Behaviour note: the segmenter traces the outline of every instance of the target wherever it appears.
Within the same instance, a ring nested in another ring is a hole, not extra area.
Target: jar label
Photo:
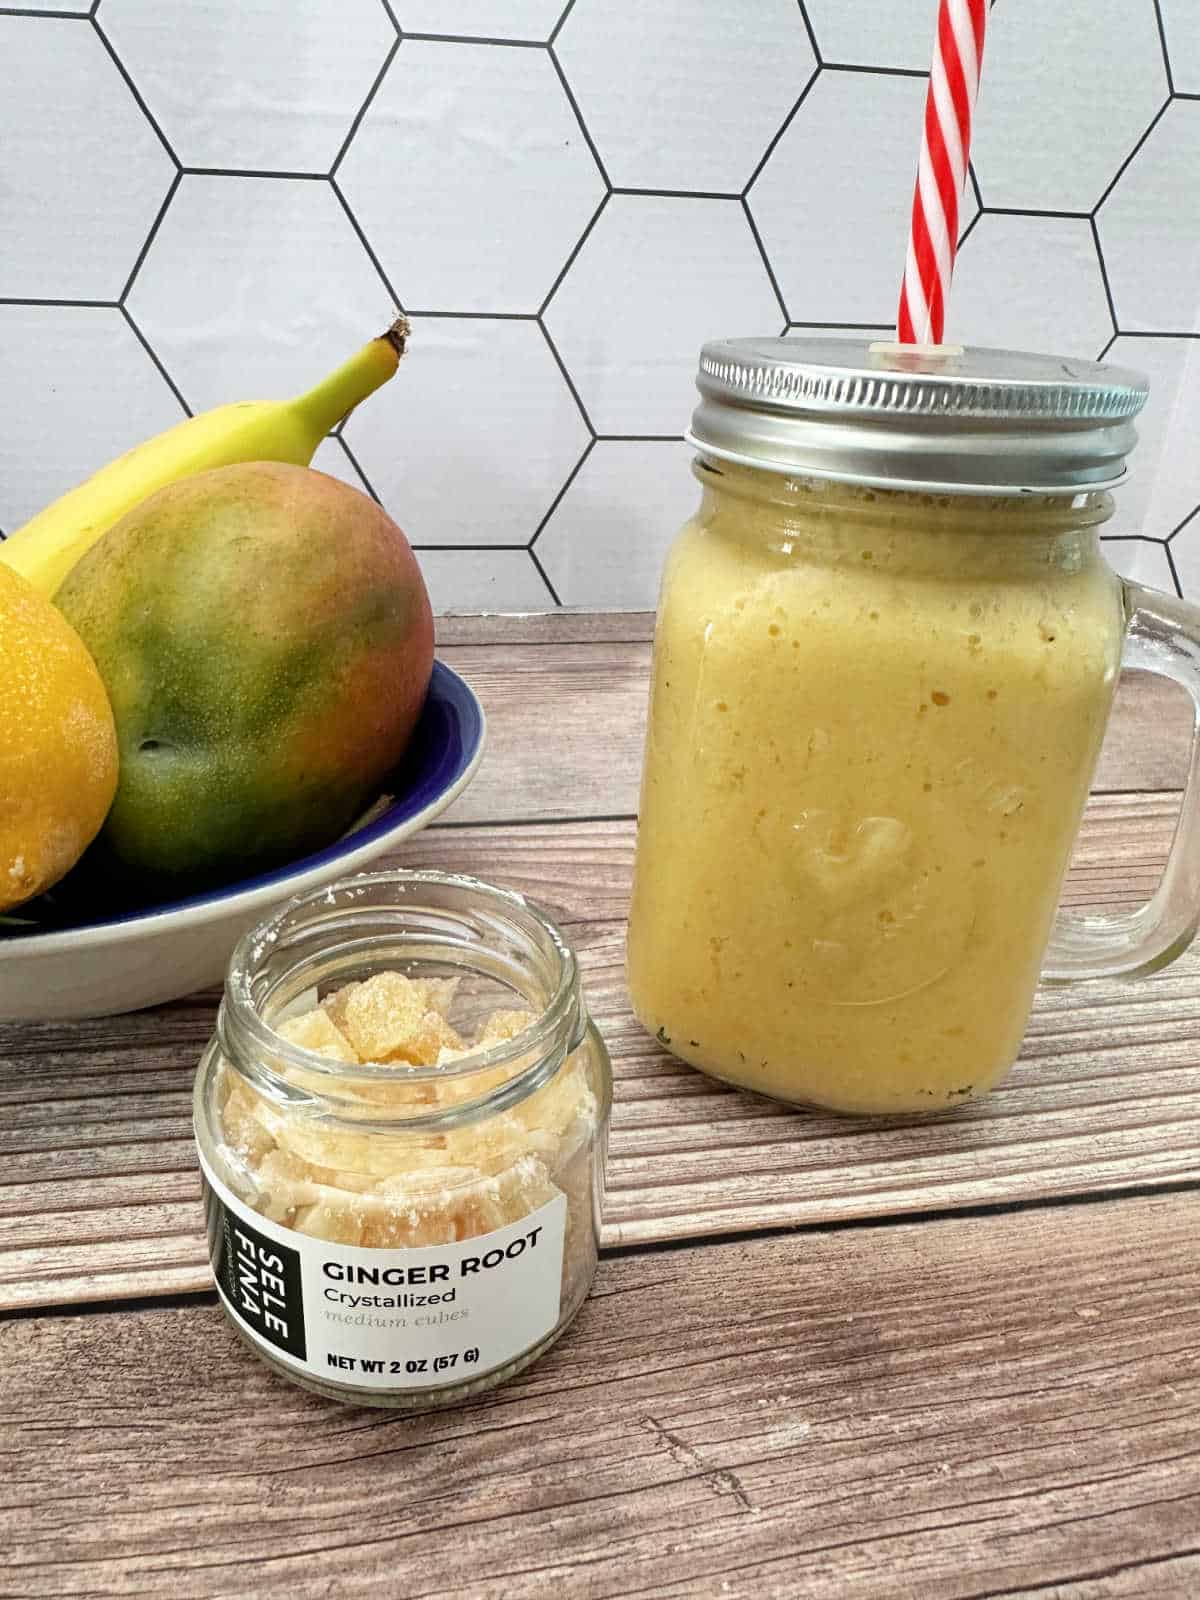
[[[515,1223],[461,1242],[433,1247],[378,1249],[341,1245],[298,1233],[259,1215],[221,1183],[201,1156],[210,1256],[219,1295],[238,1324],[264,1352],[298,1372],[331,1383],[378,1389],[426,1389],[472,1381],[520,1357],[553,1331],[559,1319],[567,1199],[561,1194]]]

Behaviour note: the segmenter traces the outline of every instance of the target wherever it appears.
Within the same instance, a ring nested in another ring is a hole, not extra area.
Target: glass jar
[[[628,952],[633,1009],[674,1053],[711,1075],[782,1100],[859,1114],[920,1113],[965,1103],[991,1088],[1016,1059],[1041,969],[1057,980],[1153,970],[1185,947],[1200,915],[1193,786],[1164,883],[1152,904],[1124,918],[1054,919],[1122,662],[1164,672],[1196,694],[1200,611],[1118,579],[1104,561],[1098,537],[1143,388],[1133,376],[1083,363],[1053,367],[1054,395],[1036,357],[874,356],[857,342],[741,341],[705,349],[714,378],[693,426],[703,501],[668,557],[658,622]],[[994,370],[1016,363],[1025,393],[995,395]],[[895,393],[870,393],[860,379],[896,367]]]
[[[301,1385],[356,1404],[419,1408],[455,1403],[522,1370],[563,1333],[586,1298],[596,1267],[611,1094],[609,1055],[586,1010],[575,956],[553,924],[521,897],[470,879],[431,872],[372,873],[304,895],[247,934],[232,955],[216,1033],[200,1064],[195,1087],[195,1131],[204,1184],[214,1274],[224,1309],[238,1332],[267,1363]],[[432,1064],[360,1062],[348,1039],[398,1047],[392,1012],[379,1008],[380,974],[402,974],[404,995],[421,999],[405,1029],[427,1025],[439,1054]]]

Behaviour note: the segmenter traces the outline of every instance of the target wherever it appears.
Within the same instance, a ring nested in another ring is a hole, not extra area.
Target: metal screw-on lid
[[[1111,487],[1125,476],[1125,459],[1137,439],[1132,420],[1146,402],[1148,381],[1133,371],[1093,362],[999,350],[898,346],[851,338],[743,338],[711,342],[702,349],[697,384],[702,397],[687,437],[703,454],[767,470],[926,492],[995,494],[1070,493]]]

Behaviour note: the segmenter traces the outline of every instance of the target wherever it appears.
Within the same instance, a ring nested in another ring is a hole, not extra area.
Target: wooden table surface
[[[448,619],[439,653],[473,682],[490,716],[489,749],[478,780],[441,822],[398,852],[397,862],[468,871],[528,891],[550,909],[580,952],[591,1009],[613,1052],[616,1080],[604,1253],[593,1295],[567,1338],[530,1371],[467,1408],[404,1419],[324,1402],[278,1380],[239,1344],[217,1308],[205,1260],[190,1125],[190,1079],[216,1010],[211,992],[139,1016],[0,1029],[0,1595],[341,1596],[703,1596],[926,1597],[1200,1595],[1200,952],[1140,985],[1098,984],[1043,993],[1018,1068],[988,1100],[931,1123],[852,1122],[787,1111],[715,1086],[664,1055],[628,1014],[621,968],[650,640],[649,618],[560,614],[544,618]],[[1138,679],[1124,684],[1067,891],[1072,904],[1116,909],[1147,898],[1169,846],[1190,735],[1190,713],[1172,689]]]

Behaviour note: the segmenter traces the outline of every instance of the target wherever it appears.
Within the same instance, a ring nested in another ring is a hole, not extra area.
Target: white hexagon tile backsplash
[[[438,610],[652,606],[665,547],[695,499],[685,443],[698,344],[719,335],[889,330],[895,308],[937,0],[41,0],[0,5],[0,525],[10,529],[113,455],[194,409],[306,387],[402,307],[414,320],[413,346],[395,383],[322,445],[314,464],[381,499],[416,544]],[[1200,594],[1200,0],[995,0],[948,337],[1118,360],[1148,372],[1153,386],[1132,475],[1110,527],[1109,556],[1130,576]]]

